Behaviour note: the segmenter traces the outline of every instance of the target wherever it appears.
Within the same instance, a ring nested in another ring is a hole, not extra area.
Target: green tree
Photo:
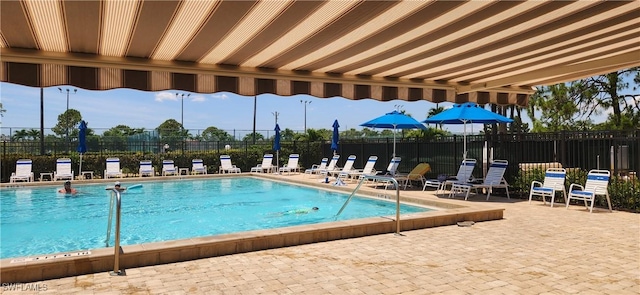
[[[103,136],[132,136],[130,135],[140,134],[144,133],[144,128],[139,128],[135,129],[130,127],[126,125],[118,125],[116,126],[111,128],[103,133]]]
[[[602,75],[591,77],[577,81],[576,86],[578,90],[581,94],[576,101],[579,109],[584,110],[587,116],[594,114],[599,114],[607,110],[611,110],[606,126],[611,129],[627,129],[636,128],[638,125],[637,117],[640,112],[640,102],[634,98],[640,95],[637,91],[640,84],[640,67],[636,67]],[[627,89],[632,89],[635,93],[624,95],[619,93]],[[623,77],[631,77],[633,78],[631,83],[625,81]]]
[[[363,133],[362,131],[359,131],[354,128],[350,128],[350,129],[340,132],[340,138],[357,138],[362,137]],[[365,128],[363,129],[368,129],[366,128]]]
[[[32,140],[36,140],[40,138],[40,134],[41,134],[39,130],[35,129],[30,129],[28,132],[28,137]]]
[[[208,127],[203,131],[201,135],[203,140],[210,141],[232,141],[235,139],[230,134],[223,130],[219,129],[216,127],[212,126]]]
[[[385,129],[381,131],[380,134],[381,137],[393,137],[393,133],[394,133],[393,129]]]
[[[427,118],[433,117],[434,116],[444,111],[445,110],[444,107],[440,107],[439,104],[436,104],[436,107],[429,110],[427,114]],[[439,129],[443,129],[443,124],[437,124],[437,127],[439,127]]]
[[[584,126],[584,123],[580,123],[580,119],[578,107],[575,102],[580,95],[574,83],[568,83],[542,87],[530,97],[529,107],[527,111],[533,123],[532,131],[537,132],[569,130],[578,130],[580,126]]]
[[[305,133],[298,133],[294,136],[294,140],[301,141],[326,141],[330,140],[332,135],[332,131],[324,128],[320,129],[307,128],[307,132]]]
[[[281,140],[286,141],[291,141],[295,140],[296,136],[296,132],[291,129],[287,128],[285,128],[285,129],[281,131]]]
[[[245,135],[242,139],[242,141],[253,141],[254,132]],[[260,133],[256,132],[255,135],[256,141],[262,141],[266,138]]]
[[[15,141],[23,141],[28,139],[28,132],[26,129],[22,129],[14,132],[14,133],[12,136],[12,140]]]
[[[3,108],[3,105],[0,101],[0,117],[3,117],[5,112],[6,112],[6,109]]]
[[[381,135],[381,132],[377,131],[373,129],[368,128],[364,127],[361,132],[361,136],[368,137],[377,137]],[[390,132],[389,130],[382,130],[383,136],[385,132]],[[390,134],[392,133],[388,133]]]
[[[182,138],[188,136],[188,131],[184,129],[182,125],[174,119],[168,119],[159,125],[156,129],[158,133],[161,138]]]
[[[80,122],[82,120],[82,116],[80,112],[74,109],[69,109],[63,113],[58,116],[58,123],[51,129],[55,134],[62,137],[67,135],[67,131],[70,138],[77,137],[78,131],[76,127]]]

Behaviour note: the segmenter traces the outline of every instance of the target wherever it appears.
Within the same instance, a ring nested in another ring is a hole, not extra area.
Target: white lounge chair
[[[340,157],[340,155],[334,155],[329,163],[325,169],[319,169],[319,170],[315,172],[315,174],[328,176],[328,174],[334,171],[339,171],[339,169],[337,167],[337,163]]]
[[[56,166],[56,170],[54,173],[54,177],[53,175],[54,180],[73,180],[74,176],[74,172],[72,170],[71,163],[72,163],[70,158],[59,158],[61,159],[57,159]]]
[[[606,170],[592,170],[588,173],[586,182],[584,186],[575,183],[570,185],[567,202],[566,203],[566,208],[568,208],[571,199],[583,200],[585,207],[589,208],[589,211],[592,212],[596,196],[601,195],[606,197],[608,205],[609,211],[612,212],[612,207],[608,191],[608,185],[610,178],[610,172]],[[590,206],[586,203],[590,201],[591,202]]]
[[[440,192],[445,190],[447,185],[451,185],[456,182],[468,182],[472,176],[473,171],[475,167],[477,161],[474,159],[464,159],[461,163],[459,169],[455,178],[439,179],[432,179],[426,180],[423,187],[423,191],[428,187],[436,188],[436,194],[439,194]]]
[[[344,174],[348,175],[353,169],[353,165],[356,159],[356,155],[350,155],[346,161],[344,166],[339,170],[337,170],[322,172],[322,174],[327,176],[330,175],[340,178],[339,175]]]
[[[155,169],[152,164],[152,161],[150,160],[142,160],[141,162],[140,160],[139,175],[141,177],[145,176],[149,176],[151,177],[155,176]]]
[[[11,183],[19,181],[23,181],[32,182],[34,181],[34,174],[32,171],[32,159],[20,159],[16,161],[16,170],[10,177],[10,181]]]
[[[304,173],[307,174],[316,174],[320,172],[318,171],[324,170],[326,169],[328,162],[328,158],[322,158],[321,163],[319,164],[313,164],[311,168],[305,170]]]
[[[487,197],[486,200],[489,200],[490,195],[495,188],[505,188],[508,198],[510,198],[508,190],[508,184],[504,178],[504,174],[508,165],[508,161],[504,160],[495,160],[490,166],[486,177],[481,184],[467,183],[457,182],[452,184],[452,188],[449,197],[453,197],[455,195],[459,193],[465,194],[465,200],[467,200],[471,189],[475,189],[477,194],[477,189],[486,189],[487,193]]]
[[[401,157],[393,157],[390,162],[387,168],[385,175],[392,176],[392,177],[396,175],[398,167],[401,161]]]
[[[114,177],[122,178],[123,176],[122,170],[120,167],[120,162],[119,158],[111,157],[113,158],[107,158],[106,161],[106,168],[104,171],[104,178],[106,179]]]
[[[397,174],[397,170],[399,165],[401,161],[401,157],[393,157],[390,162],[384,174],[380,175],[381,176],[387,176],[392,178]],[[380,183],[384,184],[386,190],[386,187],[392,182],[377,180],[374,181],[375,186],[377,186],[379,182]]]
[[[229,155],[220,155],[220,159],[221,165],[219,168],[219,173],[223,174],[226,173],[241,173],[241,169],[232,164],[232,163],[231,159]]]
[[[162,172],[162,176],[177,175],[178,175],[178,167],[176,166],[175,165],[173,160],[163,160]]]
[[[350,178],[356,180],[365,175],[375,175],[376,173],[375,168],[374,170],[378,157],[376,156],[370,156],[367,161],[363,169],[359,170],[353,170],[347,174],[347,178]],[[343,175],[342,173],[339,175]]]
[[[291,154],[288,161],[286,166],[282,167],[279,168],[278,172],[281,173],[287,172],[289,174],[292,172],[298,172],[299,170],[298,164],[299,158],[299,154]]]
[[[193,159],[192,162],[192,168],[191,173],[195,175],[198,174],[207,174],[207,168],[204,164],[202,159]]]
[[[529,201],[530,204],[532,199],[534,195],[542,197],[543,204],[546,204],[546,197],[550,197],[551,207],[553,207],[555,196],[557,192],[562,192],[566,203],[567,197],[565,186],[566,170],[562,168],[550,168],[546,170],[545,177],[543,182],[535,181],[531,182]]]
[[[274,167],[272,163],[273,163],[273,154],[264,154],[262,163],[255,167],[252,167],[250,171],[252,172],[267,173],[273,171]]]

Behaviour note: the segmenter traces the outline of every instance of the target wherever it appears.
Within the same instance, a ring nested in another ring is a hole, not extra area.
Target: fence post
[[[635,167],[633,169],[636,173],[636,178],[638,178],[638,173],[640,173],[640,129],[635,131],[635,135],[636,143],[635,147],[636,153],[635,152],[636,163]]]

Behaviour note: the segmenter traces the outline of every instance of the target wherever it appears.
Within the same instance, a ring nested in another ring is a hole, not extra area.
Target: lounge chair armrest
[[[541,182],[537,181],[532,181],[530,188],[530,191],[534,191],[532,190],[536,187],[542,187],[543,184]]]
[[[572,188],[576,187],[581,188],[578,190],[584,190],[584,187],[582,185],[578,184],[571,184],[569,190],[569,192],[571,192],[575,189]]]

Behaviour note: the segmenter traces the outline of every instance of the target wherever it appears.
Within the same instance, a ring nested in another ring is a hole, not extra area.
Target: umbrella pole
[[[394,124],[393,140],[393,152],[392,157],[393,159],[396,155],[396,127]]]
[[[464,121],[463,136],[463,149],[464,147],[463,156],[463,160],[467,158],[467,150],[466,133],[466,122],[468,121]]]
[[[81,152],[80,154],[79,169],[79,174],[78,176],[82,175],[82,158],[83,154]]]

